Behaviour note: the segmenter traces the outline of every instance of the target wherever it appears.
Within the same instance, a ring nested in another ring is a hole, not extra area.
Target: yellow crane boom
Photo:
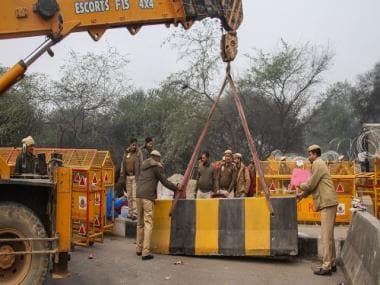
[[[227,49],[231,49],[231,45],[236,45],[236,31],[240,24],[243,17],[241,0],[1,0],[0,7],[0,39],[5,39],[44,35],[49,38],[42,46],[26,59],[22,60],[0,77],[0,95],[15,83],[22,78],[27,68],[45,52],[50,52],[50,48],[70,33],[87,31],[95,41],[99,40],[107,29],[122,27],[126,27],[131,34],[136,34],[142,26],[155,24],[176,25],[181,24],[185,29],[190,28],[193,22],[209,17],[220,19],[223,27],[231,36],[232,40],[224,40],[223,44]],[[230,53],[234,56],[235,52],[222,52],[224,60],[232,60]]]

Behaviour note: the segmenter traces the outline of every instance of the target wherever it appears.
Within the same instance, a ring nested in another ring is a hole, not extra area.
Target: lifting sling
[[[272,216],[274,214],[272,206],[270,200],[270,194],[267,186],[265,182],[264,176],[257,153],[253,138],[250,132],[243,108],[241,102],[237,89],[230,73],[230,64],[228,61],[226,71],[226,75],[223,82],[222,87],[213,105],[212,106],[205,124],[199,137],[186,170],[181,184],[181,189],[184,190],[177,193],[173,202],[170,217],[175,210],[178,199],[182,198],[183,196],[189,181],[196,161],[210,124],[212,117],[214,113],[227,84],[229,83],[231,90],[232,95],[234,99],[239,115],[247,140],[248,144],[256,170],[259,176],[260,182],[264,191],[268,208]]]

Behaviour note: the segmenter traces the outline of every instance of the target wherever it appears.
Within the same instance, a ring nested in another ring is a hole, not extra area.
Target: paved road
[[[47,279],[46,285],[88,284],[95,285],[124,285],[131,284],[135,285],[142,284],[146,285],[151,284],[193,284],[197,285],[208,284],[236,284],[243,285],[262,284],[266,285],[283,284],[301,285],[336,284],[345,280],[340,268],[331,276],[319,276],[313,275],[311,269],[312,262],[307,260],[276,260],[245,258],[221,258],[191,257],[156,255],[153,260],[143,261],[135,255],[135,247],[131,239],[107,237],[103,245],[97,243],[91,248],[77,247],[73,254],[69,265],[71,274],[69,278],[58,280]],[[183,265],[174,265],[179,260],[183,261]],[[92,259],[88,258],[91,253],[95,257]]]

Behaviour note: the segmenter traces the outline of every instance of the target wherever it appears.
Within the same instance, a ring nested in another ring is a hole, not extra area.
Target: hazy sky
[[[325,76],[326,82],[330,83],[340,80],[354,80],[357,75],[373,67],[374,63],[380,60],[380,0],[320,0],[316,1],[304,0],[243,0],[244,12],[244,20],[239,32],[239,54],[233,66],[235,72],[241,72],[246,67],[244,53],[252,52],[254,48],[263,49],[269,51],[275,48],[281,38],[292,44],[303,43],[307,41],[319,45],[329,45],[335,53],[334,63],[330,70]],[[137,87],[149,88],[154,87],[167,76],[181,67],[180,63],[176,62],[176,52],[167,46],[160,46],[169,33],[169,29],[162,26],[146,26],[136,35],[132,37],[126,29],[116,29],[107,31],[99,42],[93,42],[87,33],[81,33],[73,34],[54,47],[55,57],[51,58],[46,54],[30,67],[29,72],[43,72],[55,79],[59,79],[59,68],[70,49],[81,52],[91,51],[96,52],[105,50],[107,46],[114,46],[121,52],[127,54],[131,62],[127,69],[133,84]],[[0,64],[7,66],[12,65],[27,55],[43,41],[42,37],[6,40],[0,40]]]

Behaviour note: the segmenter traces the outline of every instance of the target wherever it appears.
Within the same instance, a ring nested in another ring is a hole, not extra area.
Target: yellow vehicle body
[[[21,148],[0,148],[0,210],[7,205],[24,209],[36,217],[46,230],[47,236],[29,235],[21,231],[17,238],[40,239],[49,239],[49,245],[37,250],[30,246],[28,252],[40,258],[42,255],[53,261],[53,277],[60,278],[65,277],[68,273],[68,266],[69,252],[74,244],[87,246],[96,241],[103,241],[103,234],[107,231],[112,231],[114,222],[112,214],[111,220],[106,218],[106,193],[110,190],[113,200],[114,174],[114,166],[109,151],[99,151],[95,149],[74,149],[34,148],[34,155],[44,154],[48,163],[53,152],[62,155],[63,167],[56,167],[51,178],[37,179],[33,176],[31,180],[26,176],[22,178],[13,175],[16,160],[21,151]],[[4,228],[0,227],[0,284],[41,284],[35,277],[30,277],[37,269],[27,262],[23,263],[7,258],[7,253],[12,247],[12,242],[6,241],[11,233],[21,230],[8,230],[11,226]],[[86,183],[83,188],[76,177],[79,172],[87,176]],[[78,207],[78,199],[81,195],[87,195],[87,201],[85,207]],[[77,223],[79,222],[86,225],[86,234],[81,236],[78,232]],[[13,268],[24,273],[17,275],[14,279],[9,273]],[[12,253],[21,254],[20,248],[14,247]],[[0,224],[3,225],[3,219],[0,215]],[[47,270],[37,276],[46,275]],[[47,213],[42,216],[40,209]],[[99,194],[99,204],[95,197]],[[42,196],[42,191],[49,197]],[[28,248],[27,240],[24,248]],[[95,217],[99,224],[94,223]],[[29,223],[29,227],[35,226]]]
[[[56,232],[59,237],[59,241],[57,245],[58,252],[69,252],[71,248],[71,211],[67,210],[71,208],[72,184],[72,170],[68,167],[58,167],[54,176],[56,187],[56,216],[55,218]],[[0,180],[11,180],[11,174],[13,174],[17,156],[20,152],[20,149],[16,148],[6,148],[2,147],[0,150]]]
[[[51,178],[34,176],[12,176],[15,162],[20,150],[13,148],[0,148],[0,273],[0,284],[41,284],[48,271],[48,265],[51,259],[53,263],[53,277],[62,278],[68,275],[68,268],[69,252],[71,248],[71,233],[72,175],[72,169],[65,167],[56,167]],[[17,213],[10,221],[8,213]],[[29,229],[39,229],[34,231]]]

